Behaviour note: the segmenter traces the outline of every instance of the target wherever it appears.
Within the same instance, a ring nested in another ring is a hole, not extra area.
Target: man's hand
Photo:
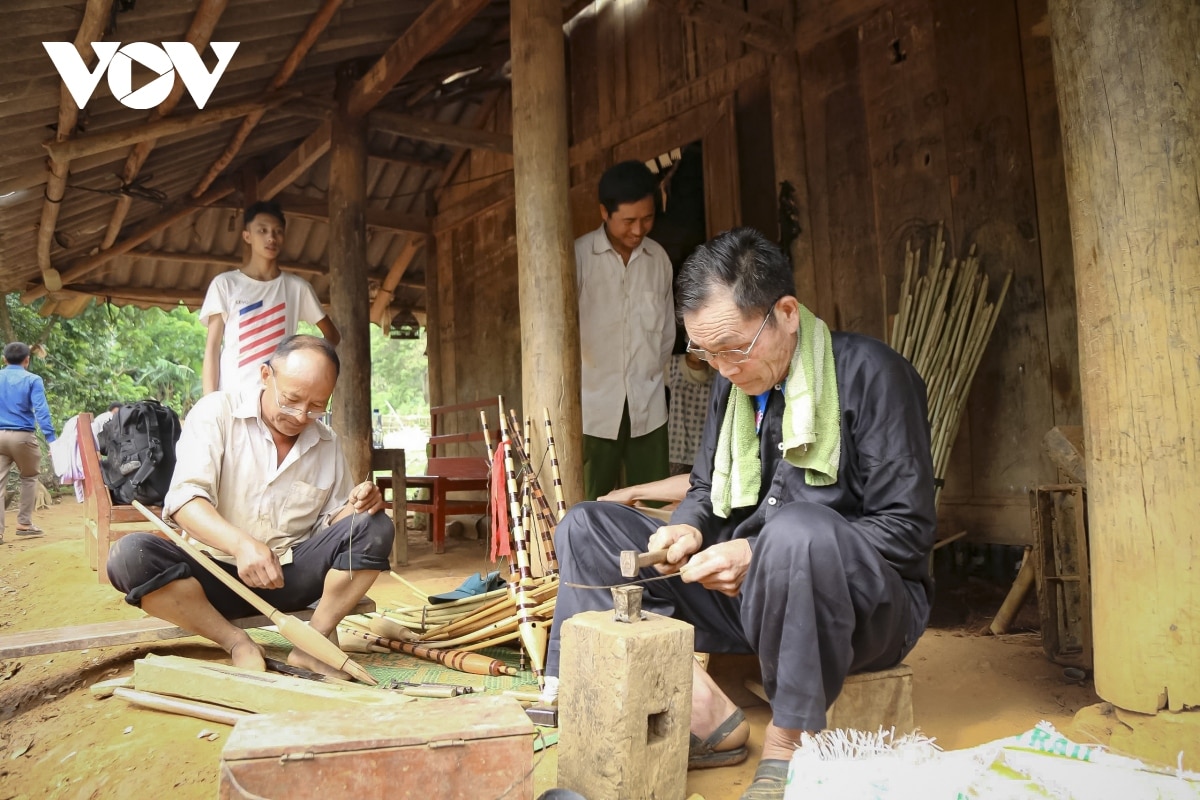
[[[648,540],[647,551],[667,549],[667,561],[655,567],[661,574],[671,574],[679,571],[690,556],[699,551],[702,544],[702,536],[699,530],[688,524],[677,524],[660,527]]]
[[[278,558],[268,546],[246,535],[240,542],[234,554],[240,579],[249,587],[263,589],[278,589],[284,586],[282,568]]]
[[[684,582],[697,582],[706,588],[732,597],[738,595],[753,555],[749,543],[744,539],[736,539],[716,544],[698,553],[689,560],[681,576]]]
[[[365,513],[372,515],[384,508],[384,501],[382,493],[372,481],[365,481],[351,489],[346,506],[355,513]]]

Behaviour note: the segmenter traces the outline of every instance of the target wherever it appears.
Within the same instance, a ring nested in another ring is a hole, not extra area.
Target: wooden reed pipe
[[[639,572],[643,568],[667,562],[668,549],[660,549],[643,553],[633,550],[628,550],[620,552],[620,564],[622,576],[626,578],[636,578]]]

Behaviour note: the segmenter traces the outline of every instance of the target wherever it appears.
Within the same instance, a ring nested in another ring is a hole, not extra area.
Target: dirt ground
[[[212,798],[217,794],[219,757],[230,727],[133,707],[118,699],[97,700],[86,689],[95,681],[131,673],[133,660],[149,652],[222,660],[225,653],[194,638],[173,643],[112,647],[0,661],[0,798]],[[906,661],[914,669],[914,708],[917,725],[946,749],[970,746],[1023,731],[1044,719],[1065,730],[1078,710],[1098,701],[1090,684],[1067,681],[1061,668],[1046,659],[1034,632],[987,638],[975,634],[989,609],[971,609],[956,627],[930,630]],[[38,539],[16,540],[14,511],[9,510],[5,543],[0,546],[0,635],[37,629],[141,617],[115,590],[99,584],[83,558],[82,509],[69,497],[34,516],[47,535]],[[687,789],[711,800],[737,798],[751,775],[769,710],[740,686],[747,665],[737,659],[714,659],[713,673],[748,713],[753,725],[751,760],[739,767],[690,773]],[[427,593],[453,587],[469,574],[488,568],[481,541],[450,540],[447,554],[437,557],[419,532],[410,532],[410,564],[402,573],[407,580]],[[390,576],[381,576],[371,596],[382,606],[412,601],[412,591]],[[536,764],[537,792],[554,785],[555,755],[552,750]],[[1038,619],[1031,598],[1020,620]],[[215,742],[197,737],[203,729],[220,733]]]

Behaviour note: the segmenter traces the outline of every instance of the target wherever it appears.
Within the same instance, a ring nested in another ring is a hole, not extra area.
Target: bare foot
[[[240,641],[234,644],[229,652],[234,666],[255,671],[266,671],[263,649],[248,637],[244,641]]]
[[[706,739],[736,711],[737,707],[717,686],[707,672],[694,665],[693,670],[693,687],[691,732],[702,740]],[[750,726],[747,720],[743,722],[714,747],[714,751],[721,752],[739,748],[747,742],[750,732]]]
[[[799,746],[799,742],[802,731],[798,729],[781,729],[772,722],[767,725],[764,734],[764,741],[761,759],[776,759],[790,761],[795,751]]]
[[[293,647],[287,659],[287,663],[293,666],[302,668],[331,677],[349,681],[353,678],[347,673],[332,667],[303,650]]]

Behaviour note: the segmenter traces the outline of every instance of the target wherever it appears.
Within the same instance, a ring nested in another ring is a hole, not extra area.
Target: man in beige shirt
[[[211,552],[226,570],[282,611],[299,610],[319,600],[310,625],[331,638],[343,617],[362,599],[380,571],[387,569],[395,528],[385,513],[381,492],[370,480],[354,485],[335,433],[317,419],[325,412],[338,376],[339,360],[330,341],[317,337],[296,335],[285,340],[260,370],[261,386],[238,395],[218,391],[203,397],[189,413],[177,449],[177,466],[164,505],[164,515],[174,520],[201,547]],[[171,542],[150,534],[134,534],[118,540],[108,560],[108,574],[113,586],[126,593],[126,602],[216,642],[229,652],[235,665],[260,670],[265,667],[261,649],[229,619],[254,614],[254,609]],[[288,659],[291,664],[328,673],[331,668],[296,648]]]

